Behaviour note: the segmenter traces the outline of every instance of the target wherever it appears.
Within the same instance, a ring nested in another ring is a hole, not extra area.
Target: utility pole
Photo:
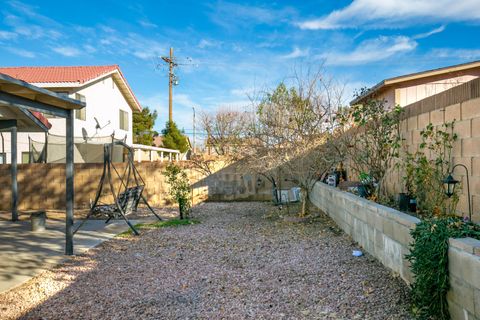
[[[163,59],[169,66],[169,121],[172,122],[173,120],[172,103],[173,105],[173,85],[177,85],[178,83],[176,75],[174,73],[174,68],[178,66],[178,65],[175,60],[176,60],[173,53],[173,49],[171,46],[170,50],[170,54],[169,57],[162,57],[162,61]]]
[[[196,152],[196,134],[195,117],[195,108],[196,107],[192,106],[193,112],[193,154],[197,153]]]

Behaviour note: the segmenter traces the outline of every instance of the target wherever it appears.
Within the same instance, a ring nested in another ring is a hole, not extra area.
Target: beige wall
[[[464,164],[468,169],[469,173],[472,209],[472,219],[480,223],[480,77],[476,79],[437,94],[404,107],[400,128],[400,132],[410,152],[415,152],[421,142],[420,132],[430,123],[439,128],[444,122],[456,121],[455,128],[458,138],[454,145],[452,153],[452,164]],[[465,171],[458,166],[453,174],[456,179],[461,180],[462,188],[457,209],[459,215],[468,215],[467,184]],[[396,169],[390,169],[385,178],[386,187],[390,194],[394,195],[405,191],[403,187],[402,172]],[[358,180],[358,174],[352,170],[347,170],[349,180]],[[348,168],[348,160],[344,162]]]
[[[421,220],[398,211],[328,186],[322,183],[316,183],[311,195],[312,203],[327,214],[366,251],[377,259],[384,265],[399,275],[408,284],[412,283],[413,277],[408,260],[405,259],[405,254],[409,253],[409,245],[412,240],[410,231]],[[463,239],[450,239],[450,245],[448,254],[449,260],[450,289],[447,295],[449,310],[453,320],[462,320],[467,319],[480,320],[480,241],[469,238]]]
[[[272,200],[271,184],[262,178],[243,172],[235,164],[221,169],[207,177],[191,169],[187,170],[193,189],[194,203],[206,200],[224,201]],[[65,209],[65,164],[20,164],[18,168],[19,210],[53,209]],[[159,207],[169,203],[167,194],[168,189],[163,172],[168,162],[143,162],[135,165],[145,182],[146,187],[144,192],[150,204]],[[85,209],[89,207],[90,200],[94,199],[103,169],[103,164],[75,164],[75,208]],[[10,165],[0,165],[0,210],[9,210],[11,202],[10,181]],[[116,188],[121,183],[112,169],[112,176]],[[114,164],[121,175],[125,167],[124,163]],[[105,196],[102,201],[110,203],[114,200],[109,196]],[[189,161],[178,164],[189,166]]]
[[[458,139],[455,143],[452,153],[452,164],[464,164],[468,169],[469,173],[473,218],[474,221],[480,221],[480,98],[476,98],[459,103],[447,106],[443,109],[438,109],[423,113],[417,114],[402,120],[401,125],[401,133],[411,152],[414,152],[418,148],[421,138],[420,132],[430,123],[436,126],[440,126],[445,122],[456,120],[454,132],[458,134]],[[457,210],[462,215],[468,214],[467,188],[465,171],[461,168],[457,168],[454,173],[455,177],[462,182],[462,189]],[[385,180],[387,184],[388,189],[393,193],[403,192],[403,182],[401,178],[402,173],[395,170],[392,170]]]
[[[378,99],[384,99],[387,101],[386,106],[392,109],[395,105],[399,105],[403,107],[418,101],[442,92],[480,77],[480,68],[476,69],[436,76],[432,76],[420,79],[400,83],[389,86],[383,91],[379,92]]]

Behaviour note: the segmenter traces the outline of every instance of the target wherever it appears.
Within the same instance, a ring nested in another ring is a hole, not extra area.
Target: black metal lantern
[[[454,165],[451,170],[447,177],[443,180],[445,190],[445,194],[450,198],[455,192],[455,188],[459,181],[453,178],[452,174],[454,171],[456,167],[462,167],[465,171],[466,175],[467,191],[467,199],[469,211],[469,221],[471,221],[472,213],[471,195],[470,192],[469,173],[468,168],[464,165],[460,163],[455,165]]]
[[[447,174],[449,175],[443,180],[444,185],[445,193],[449,198],[454,195],[456,185],[460,182],[454,178],[453,177],[451,174]]]

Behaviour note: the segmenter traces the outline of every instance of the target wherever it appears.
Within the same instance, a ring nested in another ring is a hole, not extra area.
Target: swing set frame
[[[149,204],[146,198],[143,194],[145,183],[134,163],[133,154],[133,149],[123,141],[114,140],[112,136],[112,143],[104,144],[103,172],[99,182],[95,198],[91,204],[89,212],[86,217],[78,227],[73,231],[74,235],[92,215],[96,213],[101,213],[107,215],[106,223],[115,218],[120,217],[124,220],[134,234],[139,235],[138,231],[132,224],[127,217],[130,213],[137,211],[140,200],[142,200],[149,210],[158,220],[162,221],[162,219],[153,209]],[[122,175],[119,173],[112,160],[113,152],[115,145],[119,145],[127,150],[127,164]],[[109,188],[114,200],[114,204],[103,204],[99,202],[106,183],[108,183]],[[112,168],[121,183],[116,193],[112,178]],[[135,187],[128,187],[132,182]]]

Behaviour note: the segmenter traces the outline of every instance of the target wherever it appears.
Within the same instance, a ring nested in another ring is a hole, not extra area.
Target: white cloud
[[[291,17],[296,15],[295,9],[288,7],[280,8],[276,8],[272,5],[268,6],[255,6],[223,1],[219,1],[214,5],[212,5],[211,20],[215,23],[227,29],[231,29],[240,26],[244,27],[264,24],[267,25],[278,25],[289,21]]]
[[[480,57],[480,49],[459,49],[443,48],[441,49],[435,49],[430,52],[429,56],[433,57],[434,58],[452,58],[464,60],[470,60],[479,59]]]
[[[221,44],[221,42],[213,40],[203,39],[202,38],[197,46],[198,48],[203,49],[211,47],[219,47]]]
[[[1,31],[0,29],[0,40],[11,40],[16,38],[17,36],[17,34],[13,32],[7,31]]]
[[[480,18],[480,8],[478,0],[409,0],[354,0],[348,6],[317,19],[309,20],[298,23],[298,26],[303,29],[317,30],[322,29],[336,29],[362,27],[386,27],[397,28],[403,25],[417,23],[459,21],[478,21]]]
[[[294,47],[292,52],[291,52],[288,54],[281,56],[281,58],[286,59],[293,59],[298,58],[305,57],[309,55],[309,49],[305,49],[303,50],[298,47]]]
[[[318,58],[325,59],[327,65],[354,65],[374,62],[386,59],[398,54],[405,53],[413,50],[417,47],[417,42],[408,37],[402,36],[397,36],[391,37],[381,36],[377,38],[367,40],[360,43],[352,52],[338,52],[332,51],[318,56]]]
[[[149,21],[145,19],[143,20],[138,21],[140,25],[144,27],[145,28],[157,28],[158,26],[158,25]]]
[[[414,39],[421,39],[426,38],[432,35],[443,32],[446,28],[447,27],[443,25],[439,27],[427,32],[415,35],[413,38]]]
[[[88,53],[95,53],[97,50],[94,46],[87,44],[83,46],[84,50]]]
[[[68,46],[62,46],[60,47],[56,47],[52,49],[55,52],[64,56],[69,57],[75,57],[80,55],[81,53],[82,52],[78,49],[74,47]]]
[[[36,54],[34,52],[18,48],[9,47],[7,50],[16,55],[26,58],[35,58],[36,56]]]

